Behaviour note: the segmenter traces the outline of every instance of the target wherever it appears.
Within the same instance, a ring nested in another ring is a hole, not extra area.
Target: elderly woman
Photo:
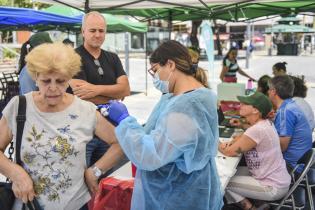
[[[73,95],[66,93],[69,81],[80,69],[80,58],[70,46],[59,43],[57,44],[43,44],[32,50],[26,58],[28,72],[35,81],[40,91],[31,92],[25,95],[27,104],[25,125],[22,139],[21,156],[24,166],[22,167],[8,160],[3,152],[11,140],[15,141],[16,135],[16,118],[18,106],[18,97],[13,98],[7,105],[3,111],[3,116],[0,122],[0,172],[11,180],[14,193],[17,198],[13,209],[21,209],[22,202],[26,202],[36,197],[42,208],[46,210],[59,209],[75,210],[88,208],[86,204],[90,199],[89,187],[91,192],[97,191],[97,181],[99,176],[114,165],[119,160],[123,153],[114,136],[112,125],[96,111],[96,107],[92,103],[84,101]],[[85,151],[87,143],[95,134],[111,145],[107,153],[90,168],[86,168]]]
[[[230,143],[220,143],[219,149],[224,155],[231,156],[236,156],[244,152],[247,167],[239,167],[234,177],[232,177],[227,187],[225,196],[229,204],[230,203],[238,203],[245,210],[253,210],[255,208],[247,198],[269,201],[280,199],[286,194],[289,188],[291,178],[287,171],[285,162],[281,151],[279,137],[273,123],[267,119],[268,115],[272,108],[272,104],[266,95],[257,91],[255,94],[247,97],[239,96],[238,98],[241,103],[240,114],[241,116],[245,117],[250,126],[243,134],[237,137]]]

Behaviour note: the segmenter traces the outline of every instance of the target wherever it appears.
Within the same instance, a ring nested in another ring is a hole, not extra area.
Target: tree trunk
[[[192,29],[190,37],[191,44],[194,48],[195,47],[199,48],[199,41],[197,37],[198,31],[199,26],[201,25],[202,21],[198,20],[199,21],[192,21]]]
[[[216,22],[216,20],[214,20],[214,30],[216,37],[216,44],[218,52],[218,56],[222,56],[223,55],[222,50],[222,48],[220,40],[219,31],[219,27]]]

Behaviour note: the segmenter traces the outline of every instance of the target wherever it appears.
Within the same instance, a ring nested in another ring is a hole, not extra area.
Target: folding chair
[[[307,196],[309,203],[309,208],[310,210],[314,210],[314,204],[312,192],[312,189],[315,185],[315,168],[314,161],[311,167],[307,173],[305,177],[302,181],[302,184],[301,184],[306,190]]]
[[[0,86],[1,95],[0,100],[4,100],[5,93],[6,87],[6,80],[3,75],[4,74],[0,73],[0,84],[1,88]]]
[[[311,167],[313,163],[315,154],[315,149],[311,149],[308,151],[300,158],[295,167],[290,173],[293,182],[287,194],[280,200],[275,202],[271,202],[270,205],[273,206],[278,206],[274,209],[278,210],[282,207],[292,207],[292,209],[303,209],[304,205],[298,204],[300,205],[296,205],[296,195],[301,195],[306,192],[304,190],[300,185],[302,184],[302,181],[305,181],[307,186],[308,184],[307,174]],[[304,168],[300,174],[296,175],[298,173],[295,173],[297,169],[300,165],[304,165]],[[305,200],[304,203],[305,204]]]
[[[19,84],[18,77],[17,73],[13,72],[2,72],[3,77],[0,78],[0,80],[3,90],[3,97],[4,103],[8,103],[11,98],[16,95],[19,95]]]

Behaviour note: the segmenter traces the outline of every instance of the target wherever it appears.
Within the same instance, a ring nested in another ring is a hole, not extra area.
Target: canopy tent
[[[255,19],[261,17],[268,16],[283,16],[302,13],[303,12],[315,12],[315,0],[117,0],[113,1],[105,0],[34,0],[40,2],[52,4],[61,4],[76,8],[84,8],[84,11],[95,10],[108,13],[120,15],[127,15],[132,16],[139,20],[144,22],[155,19],[163,19],[169,21],[169,28],[171,32],[171,21],[176,20],[182,21],[191,20],[220,19],[230,21],[247,21],[247,33],[250,38],[250,33],[249,20]],[[246,53],[246,66],[248,66],[249,54],[248,46]]]
[[[120,32],[138,32],[143,33],[147,31],[147,25],[143,23],[130,21],[125,19],[120,18],[110,14],[101,14],[105,17],[107,24],[107,32],[117,33]],[[80,10],[75,9],[70,7],[59,5],[54,5],[43,10],[46,12],[67,16],[75,16],[81,20],[84,14],[85,13]],[[73,26],[73,30],[80,30],[81,24],[80,22],[80,25],[75,25]]]
[[[299,33],[315,33],[315,29],[314,29],[300,25],[288,25],[281,24],[268,28],[265,29],[265,33]]]
[[[278,20],[277,22],[278,24],[271,27],[265,29],[265,33],[306,33],[314,33],[315,31],[315,29],[310,28],[303,25],[299,25],[299,24],[301,20],[294,16],[287,16],[289,17],[284,17]]]
[[[269,0],[162,0],[139,0],[135,1],[121,0],[110,1],[98,0],[36,0],[38,1],[52,4],[59,3],[76,8],[83,8],[87,11],[91,9],[113,14],[137,16],[143,17],[140,21],[145,21],[151,19],[157,19],[178,20],[182,21],[189,20],[216,19],[220,19],[232,21],[242,21],[256,18],[264,16],[297,14],[302,12],[315,11],[315,4],[314,0],[277,0],[273,1]]]
[[[32,29],[35,27],[44,27],[48,29],[50,28],[65,27],[65,28],[70,27],[74,24],[77,24],[81,22],[81,19],[77,17],[70,17],[54,14],[48,13],[43,11],[39,11],[32,9],[19,8],[7,7],[0,7],[0,29],[10,29],[14,30],[21,29]]]

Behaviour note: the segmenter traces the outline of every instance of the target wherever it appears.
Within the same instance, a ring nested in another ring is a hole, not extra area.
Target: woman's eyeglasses
[[[94,62],[96,66],[97,64],[98,70],[98,74],[101,76],[105,75],[104,74],[104,70],[102,68],[98,59],[95,59]]]
[[[158,65],[156,64],[154,65],[150,68],[147,70],[149,74],[153,77],[154,77],[154,73],[155,74],[157,70],[154,70],[154,68]]]

